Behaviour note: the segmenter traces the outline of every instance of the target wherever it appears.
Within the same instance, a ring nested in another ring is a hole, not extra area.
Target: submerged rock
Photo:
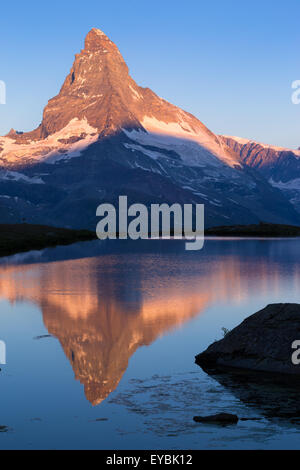
[[[294,376],[286,374],[274,374],[260,373],[253,371],[229,368],[221,370],[207,370],[208,375],[226,390],[240,403],[246,406],[246,410],[243,411],[244,416],[239,418],[240,421],[252,420],[255,421],[263,419],[282,419],[300,424],[300,403],[299,399],[300,393],[300,385],[298,380],[294,380]]]
[[[208,423],[229,424],[233,424],[237,423],[239,419],[237,415],[232,414],[228,413],[217,413],[217,414],[206,416],[196,416],[192,419],[196,422]]]
[[[203,352],[196,356],[196,363],[201,366],[204,370],[216,370],[224,368],[244,369],[254,371],[267,372],[279,374],[290,374],[300,379],[300,365],[294,364],[292,360],[292,356],[295,351],[292,347],[293,342],[300,339],[300,304],[271,304],[260,311],[245,319],[242,323],[227,334],[223,339],[212,344]]]

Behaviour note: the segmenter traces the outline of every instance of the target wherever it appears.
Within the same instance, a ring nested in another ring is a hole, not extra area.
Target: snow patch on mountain
[[[165,158],[165,155],[162,153],[155,151],[147,149],[144,147],[140,145],[133,144],[129,144],[125,143],[124,145],[127,149],[131,149],[133,151],[139,151],[145,155],[150,157],[156,160],[157,159],[163,157],[161,158]]]
[[[6,180],[9,181],[15,181],[27,183],[32,184],[45,184],[43,180],[39,177],[38,176],[32,177],[30,177],[18,172],[6,170],[2,170],[4,171],[0,171],[0,181]]]
[[[143,148],[143,146],[149,146],[174,152],[180,156],[183,164],[190,166],[223,168],[226,164],[232,168],[234,166],[241,166],[239,162],[233,159],[229,162],[229,158],[225,160],[224,152],[219,149],[219,155],[217,155],[217,144],[212,150],[212,145],[206,145],[203,138],[201,143],[194,138],[186,138],[186,133],[183,129],[181,133],[177,123],[172,123],[169,128],[164,122],[158,133],[156,128],[150,131],[148,127],[147,133],[141,130],[130,130],[122,129],[126,136],[139,145],[134,144],[130,144],[132,149],[134,148],[153,158],[157,158],[162,155],[157,152]],[[167,130],[167,132],[161,132],[161,128]],[[145,128],[145,123],[142,124]]]
[[[130,84],[129,86],[130,90],[132,91],[133,97],[136,100],[138,100],[142,98],[142,95],[135,90]]]
[[[98,139],[98,131],[87,123],[86,119],[79,120],[77,117],[70,121],[66,127],[42,140],[20,143],[10,137],[0,137],[0,159],[4,163],[12,163],[16,164],[33,163],[37,161],[44,161],[47,163],[54,163],[60,160],[80,156],[81,152]]]
[[[209,153],[210,159],[212,155],[227,165],[232,167],[241,166],[241,165],[237,156],[229,152],[227,152],[219,138],[204,127],[200,126],[196,128],[189,123],[189,116],[182,112],[178,113],[177,122],[164,122],[150,116],[145,116],[141,122],[141,123],[148,133],[162,138],[165,140],[172,139],[174,144],[174,138],[183,143],[194,143],[200,148],[202,148],[202,152],[199,152],[203,159],[203,150]],[[194,160],[196,164],[197,158]]]
[[[269,182],[272,186],[282,190],[300,190],[300,178],[298,178],[291,180],[287,182],[282,182],[280,181],[276,182],[271,178],[270,177]]]

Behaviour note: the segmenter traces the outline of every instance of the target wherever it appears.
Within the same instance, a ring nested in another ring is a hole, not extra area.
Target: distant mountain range
[[[236,137],[221,136],[224,142],[241,157],[244,163],[248,166],[260,172],[268,181],[274,187],[280,189],[283,193],[290,201],[298,212],[300,212],[300,149],[296,150],[292,150],[263,144],[253,141]]]
[[[130,203],[205,203],[206,226],[256,223],[260,221],[300,225],[300,174],[297,181],[300,165],[300,152],[274,148],[232,137],[218,136],[205,127],[196,117],[162,99],[148,88],[139,87],[130,76],[127,66],[116,45],[101,30],[93,29],[86,36],[84,49],[76,56],[72,67],[58,95],[50,100],[44,110],[42,124],[32,132],[24,133],[13,130],[0,139],[0,221],[4,223],[29,222],[65,227],[94,229],[97,223],[96,208],[102,202],[117,203],[118,195],[127,195]]]

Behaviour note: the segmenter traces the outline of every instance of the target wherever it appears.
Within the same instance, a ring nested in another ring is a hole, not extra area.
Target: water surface
[[[208,239],[200,252],[186,252],[181,241],[109,242],[91,242],[17,255],[3,259],[0,265],[0,339],[7,343],[7,362],[0,373],[0,425],[9,427],[0,434],[0,448],[25,448],[160,449],[236,449],[299,448],[299,424],[270,416],[263,407],[254,403],[231,384],[206,375],[194,362],[194,357],[213,341],[222,337],[221,327],[231,328],[268,303],[281,302],[299,302],[300,270],[298,263],[300,243],[297,239],[271,240]],[[219,411],[234,412],[241,417],[260,418],[256,421],[241,421],[235,426],[222,427],[193,423],[193,415],[214,413]],[[282,400],[274,393],[274,402]]]

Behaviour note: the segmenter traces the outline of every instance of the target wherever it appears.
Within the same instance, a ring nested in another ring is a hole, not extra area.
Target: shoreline
[[[54,247],[60,245],[67,245],[82,241],[88,241],[96,239],[96,234],[91,231],[83,229],[67,229],[43,225],[25,224],[0,224],[0,257],[8,256],[33,250],[41,250],[50,247]]]
[[[25,224],[0,224],[0,257],[26,252],[33,250],[40,250],[61,245],[68,245],[83,241],[90,241],[98,239],[96,232],[86,229],[68,229],[43,225]],[[227,226],[212,227],[205,230],[205,238],[209,239],[220,238],[235,239],[239,240],[248,239],[258,239],[263,238],[268,239],[291,238],[296,238],[300,237],[300,227],[287,225],[262,223],[258,224]],[[171,240],[173,235],[171,230]],[[150,235],[149,240],[153,240]]]

